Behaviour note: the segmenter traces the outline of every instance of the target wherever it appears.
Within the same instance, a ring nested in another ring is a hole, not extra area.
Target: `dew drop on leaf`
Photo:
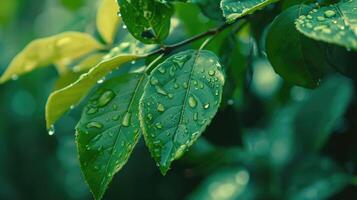
[[[165,109],[163,104],[158,104],[157,109],[159,112],[164,112],[165,110]]]
[[[89,128],[95,128],[100,129],[104,126],[99,122],[94,121],[87,123],[86,127]]]
[[[131,119],[131,115],[133,115],[129,112],[126,112],[123,119],[122,124],[124,127],[128,127],[130,125]]]
[[[54,125],[51,125],[49,129],[48,128],[48,133],[50,136],[54,135],[55,132]]]
[[[189,99],[189,105],[191,108],[195,108],[197,105],[197,100],[192,96],[190,96]]]
[[[98,106],[101,107],[105,106],[113,99],[115,95],[113,91],[109,90],[107,91],[105,91],[100,97],[98,101]]]

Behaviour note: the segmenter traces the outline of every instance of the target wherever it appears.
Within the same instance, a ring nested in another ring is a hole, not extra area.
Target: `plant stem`
[[[182,41],[175,44],[163,46],[160,48],[152,52],[147,54],[146,56],[150,56],[158,54],[165,54],[169,53],[174,50],[180,47],[184,46],[193,42],[204,38],[209,36],[213,36],[220,33],[221,32],[235,24],[239,21],[243,19],[244,17],[238,19],[232,23],[225,23],[215,28],[209,30]]]

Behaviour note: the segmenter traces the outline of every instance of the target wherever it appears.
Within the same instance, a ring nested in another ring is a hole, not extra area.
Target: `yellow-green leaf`
[[[107,43],[112,45],[120,20],[119,16],[117,14],[119,11],[119,7],[115,0],[102,0],[101,4],[98,9],[97,18],[96,22],[98,31],[105,41]]]
[[[89,56],[85,58],[73,67],[73,71],[76,72],[82,72],[88,70],[93,67],[97,65],[103,58],[106,54],[104,53],[94,53],[96,54],[89,55]]]
[[[53,124],[67,111],[74,105],[78,104],[88,93],[96,83],[104,77],[110,72],[115,69],[128,62],[141,58],[141,56],[126,54],[128,55],[120,55],[110,59],[102,61],[96,66],[90,70],[86,73],[80,76],[78,80],[72,84],[62,89],[56,91],[51,94],[48,99],[46,107],[46,123],[48,128]]]
[[[11,79],[32,71],[38,68],[46,66],[50,64],[57,63],[62,63],[60,64],[68,63],[88,53],[102,48],[102,45],[95,40],[94,38],[87,34],[78,32],[66,32],[60,34],[45,38],[38,39],[33,41],[24,48],[11,62],[8,68],[5,72],[0,79],[0,83],[3,83]]]

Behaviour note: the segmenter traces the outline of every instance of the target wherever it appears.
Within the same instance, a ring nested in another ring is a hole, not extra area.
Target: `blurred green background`
[[[217,116],[198,142],[181,160],[175,162],[171,171],[165,177],[160,174],[142,141],[138,146],[126,166],[115,177],[104,199],[163,199],[167,200],[184,199],[350,199],[357,199],[357,115],[356,82],[334,75],[323,80],[321,87],[315,90],[309,90],[290,85],[276,75],[264,55],[258,55],[249,61],[249,74],[243,85],[227,98]],[[48,136],[45,126],[44,111],[46,99],[53,87],[57,74],[55,68],[44,68],[0,86],[0,200],[20,200],[24,199],[45,200],[76,200],[92,198],[80,171],[75,144],[74,128],[80,116],[81,106],[66,114],[56,125],[56,135]],[[84,31],[95,34],[96,1],[74,0],[0,0],[0,73],[4,71],[11,60],[27,43],[36,38],[48,36],[67,30]],[[185,31],[182,27],[171,39],[180,38]],[[205,22],[203,15],[201,21]]]

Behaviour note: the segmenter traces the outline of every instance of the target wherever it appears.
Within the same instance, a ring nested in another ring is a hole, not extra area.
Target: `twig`
[[[169,53],[174,50],[178,48],[186,45],[198,40],[202,39],[206,37],[211,36],[218,34],[224,30],[230,27],[235,24],[239,21],[243,19],[244,17],[238,19],[232,23],[225,23],[215,28],[209,30],[200,34],[196,35],[192,37],[182,41],[175,44],[164,46],[152,52],[148,53],[145,57],[154,55],[159,54],[165,54]]]

